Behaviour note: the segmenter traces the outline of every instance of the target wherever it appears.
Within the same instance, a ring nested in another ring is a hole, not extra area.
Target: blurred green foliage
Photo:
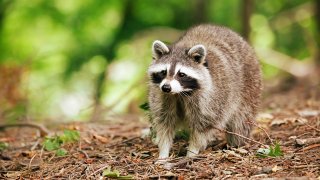
[[[150,46],[153,40],[158,39],[168,42],[174,42],[183,31],[196,23],[209,22],[226,26],[240,33],[243,31],[242,18],[242,11],[245,1],[237,0],[218,1],[214,0],[189,1],[181,0],[165,0],[161,1],[151,0],[98,0],[94,1],[84,0],[32,0],[28,1],[6,0],[0,0],[0,77],[5,70],[12,68],[20,69],[21,73],[14,73],[19,77],[19,81],[12,81],[8,78],[0,79],[2,90],[10,83],[11,90],[16,88],[18,92],[10,96],[21,97],[14,101],[10,101],[6,90],[0,91],[0,104],[3,108],[0,112],[0,119],[19,120],[17,113],[20,118],[64,120],[68,119],[85,120],[89,119],[97,106],[103,107],[99,113],[106,115],[111,113],[135,113],[140,112],[138,106],[146,100],[146,80],[145,73],[151,58]],[[251,29],[250,40],[254,47],[276,50],[299,60],[312,59],[316,47],[313,37],[317,33],[312,11],[314,1],[306,0],[292,0],[288,1],[268,0],[255,0],[253,6],[253,11],[249,20]],[[266,78],[271,78],[280,73],[279,69],[263,63],[263,70]]]

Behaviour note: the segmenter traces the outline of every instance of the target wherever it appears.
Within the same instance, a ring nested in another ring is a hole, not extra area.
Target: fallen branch
[[[256,143],[265,147],[268,148],[268,146],[264,144],[253,139],[249,138],[237,133],[231,132],[226,130],[220,129],[216,127],[213,127],[216,129],[222,132],[223,132],[234,135],[238,136],[249,141]]]
[[[301,146],[305,145],[309,145],[313,144],[320,143],[320,137],[316,137],[316,138],[299,139],[296,139],[295,141],[297,145]]]
[[[318,147],[320,147],[320,144],[314,144],[312,145],[311,145],[299,150],[300,151],[304,152],[305,151]]]
[[[29,127],[38,129],[40,132],[41,137],[43,137],[51,133],[50,132],[50,131],[42,125],[37,124],[33,123],[19,123],[15,124],[6,124],[0,125],[0,130],[7,129],[5,128],[18,127]]]

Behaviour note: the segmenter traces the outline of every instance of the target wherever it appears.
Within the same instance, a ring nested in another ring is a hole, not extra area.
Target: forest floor
[[[37,128],[23,127],[7,128],[0,132],[0,141],[5,142],[10,145],[0,152],[0,179],[98,179],[112,177],[120,179],[228,179],[242,178],[247,179],[275,178],[284,179],[320,179],[320,85],[304,86],[298,84],[289,90],[278,90],[265,93],[261,110],[252,137],[256,142],[250,141],[243,147],[237,149],[228,147],[223,140],[219,141],[194,158],[190,159],[182,158],[186,153],[187,141],[178,139],[174,144],[169,164],[165,166],[154,164],[158,156],[157,146],[153,144],[149,138],[141,138],[141,131],[148,127],[148,123],[140,119],[147,119],[132,115],[116,117],[109,121],[90,123],[81,123],[77,122],[52,126],[47,125],[52,133],[60,133],[65,129],[72,129],[80,132],[80,139],[75,143],[66,143],[61,146],[68,152],[63,156],[58,156],[55,151],[48,151],[43,148],[44,137],[40,137]],[[256,155],[259,148],[265,148],[262,144],[272,146],[279,142],[283,155],[278,157],[267,157],[263,158]]]

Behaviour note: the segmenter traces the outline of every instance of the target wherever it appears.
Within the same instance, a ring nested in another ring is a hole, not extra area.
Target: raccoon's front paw
[[[189,157],[193,157],[199,154],[199,151],[197,150],[188,150],[187,155],[185,156]]]
[[[170,163],[167,159],[160,159],[156,161],[155,164],[159,165],[163,168],[167,170],[171,170],[174,166],[174,163]]]
[[[167,159],[159,159],[154,163],[158,165],[163,165],[167,163],[168,162]]]

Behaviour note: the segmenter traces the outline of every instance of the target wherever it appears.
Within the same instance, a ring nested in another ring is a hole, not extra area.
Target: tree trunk
[[[242,29],[242,34],[245,39],[249,40],[250,32],[250,19],[253,9],[253,2],[254,4],[253,0],[243,0],[242,13],[242,25],[243,31]]]
[[[193,19],[193,24],[197,24],[204,23],[208,22],[207,9],[209,5],[209,0],[196,0],[193,8],[194,13],[192,14],[194,14]]]
[[[315,16],[316,30],[315,37],[317,48],[316,47],[315,61],[317,65],[319,70],[320,70],[320,49],[319,51],[320,47],[320,1],[318,0],[314,0],[315,5],[314,8],[315,12]]]

